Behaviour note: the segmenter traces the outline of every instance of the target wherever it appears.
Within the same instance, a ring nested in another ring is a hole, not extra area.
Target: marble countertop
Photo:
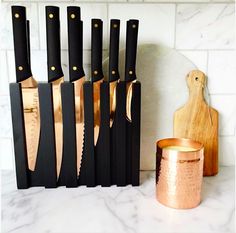
[[[13,171],[2,171],[1,197],[2,199],[2,232],[42,233],[43,232],[51,233],[66,232],[89,232],[93,233],[100,232],[124,232],[128,233],[145,232],[189,232],[213,232],[215,233],[234,232],[235,218],[234,190],[235,186],[234,177],[234,167],[221,167],[219,174],[214,177],[204,178],[202,197],[202,202],[197,208],[188,210],[177,210],[166,207],[157,202],[155,198],[155,176],[154,172],[141,172],[141,183],[140,187],[118,187],[100,188],[102,187],[90,188],[82,187],[71,189],[67,189],[63,187],[55,189],[33,188],[26,190],[16,190],[15,175]]]

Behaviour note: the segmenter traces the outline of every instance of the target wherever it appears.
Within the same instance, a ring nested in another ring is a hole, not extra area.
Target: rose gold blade
[[[23,107],[24,111],[25,134],[26,138],[26,142],[27,156],[28,166],[29,170],[34,171],[35,169],[36,162],[38,150],[39,141],[40,133],[40,116],[39,107],[38,92],[37,83],[33,78],[33,77],[28,78],[28,79],[21,82],[22,90]]]
[[[132,94],[132,86],[133,82],[129,82],[127,85],[126,89],[127,89],[126,105],[126,115],[127,119],[131,122],[132,121],[131,116],[131,110]]]
[[[77,156],[77,173],[79,177],[81,164],[82,158],[83,149],[84,137],[84,105],[83,88],[83,84],[85,80],[85,77],[83,77],[76,81],[74,81],[75,99],[75,105],[76,113],[75,111],[76,117],[76,130]]]
[[[94,145],[98,144],[97,143],[98,138],[99,134],[100,126],[100,85],[103,81],[103,79],[102,79],[98,81],[93,83],[93,90],[94,106]]]
[[[111,128],[114,120],[114,118],[116,107],[116,88],[118,81],[113,81],[115,82],[112,82],[109,84],[110,88],[110,95],[109,93],[110,97],[110,126]]]
[[[57,173],[57,177],[59,177],[61,166],[62,161],[63,145],[63,134],[62,115],[62,109],[61,96],[61,92],[60,87],[62,82],[64,81],[62,76],[62,78],[55,80],[57,81],[52,82],[53,95],[53,99],[54,117],[55,137],[56,151],[56,161]]]

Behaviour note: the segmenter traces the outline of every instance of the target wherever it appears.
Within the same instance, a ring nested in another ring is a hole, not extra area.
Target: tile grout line
[[[235,2],[233,1],[216,1],[216,2],[208,0],[209,1],[200,1],[202,2],[194,1],[190,1],[192,2],[186,1],[177,2],[175,1],[144,1],[146,0],[138,1],[125,1],[127,0],[121,1],[115,1],[111,2],[107,1],[85,1],[74,0],[70,1],[44,1],[45,4],[51,4],[56,3],[54,4],[63,3],[69,3],[67,4],[74,3],[80,3],[85,4],[83,3],[90,4],[102,4],[106,3],[113,4],[235,4]],[[35,1],[31,1],[30,0],[26,1],[21,1],[21,3],[32,3],[30,4],[37,3],[43,3],[39,0]],[[15,0],[11,1],[5,0],[1,1],[4,3],[11,3],[13,4],[18,2],[20,1]]]
[[[202,49],[197,49],[191,48],[189,49],[175,48],[175,50],[179,51],[194,52],[192,51],[199,52],[205,52],[207,51],[212,52],[216,51],[217,52],[235,52],[235,49],[234,48],[228,49],[206,49],[208,48]],[[14,49],[8,48],[4,49],[0,49],[0,51],[4,51],[3,52],[7,51],[11,52],[15,50]],[[31,51],[46,51],[46,49],[41,48],[39,49],[31,49]],[[90,49],[83,49],[83,51],[88,51],[88,52],[92,50]],[[66,51],[69,49],[61,49],[61,51]]]

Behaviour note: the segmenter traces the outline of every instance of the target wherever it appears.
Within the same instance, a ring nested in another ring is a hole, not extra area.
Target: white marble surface
[[[81,187],[73,189],[67,189],[63,187],[55,189],[33,188],[26,190],[16,190],[15,177],[13,171],[2,171],[2,231],[5,233],[9,232],[16,233],[41,233],[45,232],[49,233],[90,232],[121,232],[129,233],[148,232],[174,232],[219,233],[234,232],[235,215],[234,196],[234,167],[222,167],[219,174],[215,177],[204,178],[202,197],[202,202],[197,208],[188,210],[177,210],[166,207],[162,205],[155,200],[155,183],[154,172],[141,172],[141,187],[120,187],[100,188],[102,187],[91,188]]]

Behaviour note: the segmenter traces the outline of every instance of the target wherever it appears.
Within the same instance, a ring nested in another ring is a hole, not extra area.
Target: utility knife
[[[60,33],[60,23],[59,8],[54,6],[46,6],[46,26],[47,48],[47,52],[48,74],[48,81],[52,84],[53,96],[54,120],[56,151],[56,157],[57,177],[59,177],[61,168],[63,149],[63,134],[62,113],[61,90],[61,84],[64,80],[64,75],[62,70],[61,61],[61,56]]]
[[[112,19],[110,22],[110,39],[109,58],[109,75],[110,103],[110,126],[111,128],[114,120],[115,111],[116,107],[116,88],[119,78],[120,80],[119,69],[119,46],[120,26],[120,20],[116,19]]]
[[[75,104],[76,116],[76,126],[77,160],[77,173],[79,177],[82,158],[83,151],[84,137],[84,105],[83,88],[83,84],[85,80],[85,75],[83,67],[83,23],[80,18],[80,7],[69,6],[71,7],[67,7],[68,32],[69,57],[69,76],[70,82],[74,83]]]
[[[132,121],[131,116],[131,112],[132,92],[132,85],[136,80],[136,61],[137,47],[138,31],[139,21],[137,20],[132,20],[134,19],[127,21],[126,42],[125,66],[125,78],[127,89],[126,116],[129,121]]]
[[[92,19],[92,48],[91,63],[91,67],[93,87],[94,108],[94,145],[96,146],[99,135],[100,125],[100,85],[103,81],[104,75],[103,76],[102,63],[102,49],[103,29],[103,24],[102,20],[98,19]]]

